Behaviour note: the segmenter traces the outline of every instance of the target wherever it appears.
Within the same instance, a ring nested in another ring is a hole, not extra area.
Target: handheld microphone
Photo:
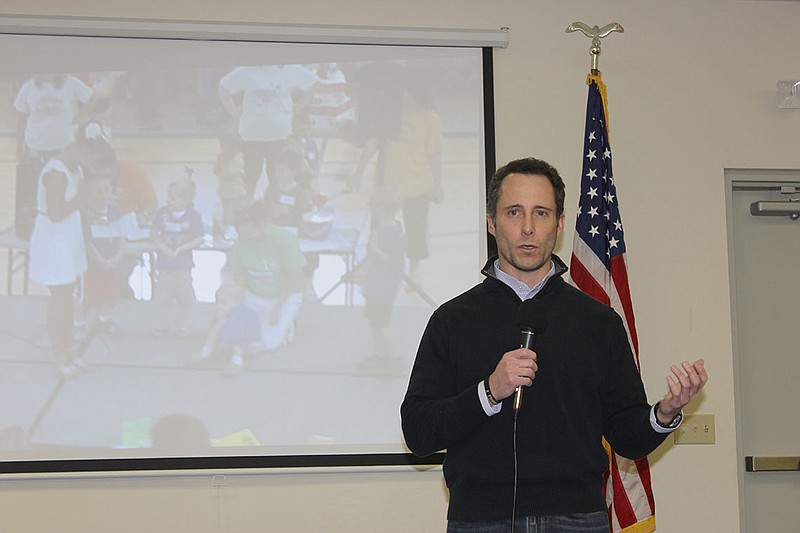
[[[521,332],[521,347],[533,350],[537,334],[543,333],[547,327],[548,313],[547,305],[543,302],[536,299],[528,299],[521,303],[518,313],[518,326]],[[523,387],[519,386],[515,391],[513,407],[514,411],[518,411],[521,407]]]

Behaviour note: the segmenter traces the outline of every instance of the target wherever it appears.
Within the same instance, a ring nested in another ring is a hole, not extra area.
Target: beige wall
[[[660,532],[739,531],[736,442],[724,179],[724,168],[800,168],[797,146],[800,112],[775,108],[775,81],[799,76],[796,57],[800,46],[800,3],[726,0],[683,1],[613,0],[602,2],[567,0],[403,0],[311,0],[281,3],[269,0],[171,0],[107,1],[3,0],[0,15],[25,14],[441,28],[510,29],[510,47],[495,52],[497,152],[500,161],[531,154],[549,160],[560,169],[568,185],[567,220],[572,222],[579,177],[586,90],[584,79],[590,65],[588,38],[563,31],[574,20],[601,25],[617,20],[626,30],[604,40],[600,66],[609,89],[611,138],[615,153],[615,169],[628,241],[628,258],[642,354],[642,371],[651,400],[663,395],[669,365],[683,358],[705,357],[712,379],[703,396],[690,410],[716,414],[716,445],[675,447],[669,441],[651,458]],[[446,497],[439,472],[376,472],[287,473],[228,476],[228,487],[213,489],[210,476],[35,480],[0,479],[0,531],[117,532],[337,531],[444,532]],[[572,235],[566,235],[559,252],[568,257]]]

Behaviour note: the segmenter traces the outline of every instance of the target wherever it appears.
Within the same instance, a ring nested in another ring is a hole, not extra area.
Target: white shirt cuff
[[[478,390],[477,390],[479,399],[484,411],[488,416],[492,416],[500,412],[502,407],[502,402],[495,405],[491,405],[486,394],[485,384],[485,380],[478,383]]]

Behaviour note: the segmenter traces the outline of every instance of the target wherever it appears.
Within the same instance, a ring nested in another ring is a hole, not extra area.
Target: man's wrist
[[[656,423],[661,427],[665,429],[672,429],[677,428],[680,424],[683,418],[683,414],[682,410],[678,410],[671,418],[660,411],[661,401],[656,403],[654,408],[655,418]],[[665,423],[662,419],[662,416],[668,420]]]
[[[476,391],[483,409],[486,415],[491,417],[499,413],[502,408],[502,403],[493,404],[490,400],[490,396],[494,401],[498,401],[491,395],[491,391],[488,386],[488,378],[482,381],[477,384]]]

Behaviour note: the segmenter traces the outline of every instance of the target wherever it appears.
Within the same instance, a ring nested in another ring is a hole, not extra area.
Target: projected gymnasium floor
[[[230,445],[292,446],[299,444],[358,444],[362,442],[397,442],[397,427],[393,420],[381,420],[383,413],[397,413],[415,348],[411,340],[398,333],[391,336],[392,345],[406,356],[376,359],[363,335],[362,307],[340,308],[313,303],[305,305],[297,321],[295,341],[272,352],[246,354],[244,369],[232,377],[223,373],[228,358],[221,352],[204,364],[194,364],[205,334],[200,328],[184,339],[157,339],[151,334],[157,325],[147,302],[128,300],[121,302],[115,316],[119,330],[114,333],[94,333],[85,350],[87,368],[75,376],[63,380],[55,371],[40,326],[47,298],[6,297],[0,306],[2,355],[0,359],[0,397],[4,405],[15,407],[2,413],[3,427],[26,427],[33,443],[83,447],[132,448],[148,446],[153,425],[170,414],[189,414],[201,419],[212,439]],[[427,319],[422,308],[397,308],[395,323],[399,331],[420,331]],[[197,325],[211,324],[213,310],[209,304],[198,304],[193,311]],[[354,394],[367,401],[354,401]],[[353,316],[343,321],[342,313]]]

